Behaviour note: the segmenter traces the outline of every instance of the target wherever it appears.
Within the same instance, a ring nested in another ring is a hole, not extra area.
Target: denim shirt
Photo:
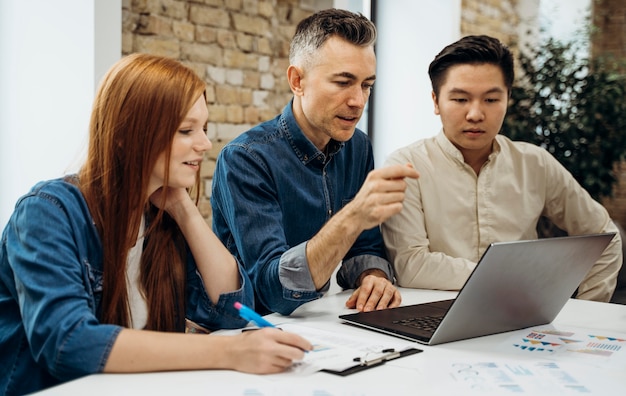
[[[290,102],[275,119],[263,123],[240,135],[223,148],[217,160],[211,199],[214,231],[235,257],[239,259],[247,270],[254,287],[257,306],[263,312],[272,311],[287,315],[304,303],[321,297],[328,289],[329,282],[320,291],[316,290],[308,266],[306,255],[306,244],[332,216],[353,199],[374,166],[372,149],[368,137],[358,129],[349,141],[342,143],[331,140],[327,157],[310,142],[296,123]],[[344,288],[354,288],[360,274],[365,270],[375,268],[383,271],[393,280],[393,270],[386,257],[379,228],[375,227],[362,233],[344,258],[337,274],[338,284]]]
[[[83,196],[76,186],[61,178],[38,184],[26,195],[20,199],[2,235],[0,256],[0,395],[24,394],[85,375],[102,371],[121,327],[98,322],[101,305],[102,283],[102,248],[99,236]],[[187,265],[186,310],[187,318],[209,329],[242,327],[247,323],[239,318],[233,306],[235,301],[253,304],[253,293],[245,272],[241,270],[242,288],[234,292],[221,295],[217,304],[211,303],[190,253]]]

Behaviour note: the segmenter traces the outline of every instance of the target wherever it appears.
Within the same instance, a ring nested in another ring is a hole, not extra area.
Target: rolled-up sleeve
[[[279,263],[279,277],[282,285],[286,288],[292,290],[315,290],[315,286],[311,276],[306,255],[306,247],[308,240],[290,249],[281,256]],[[319,292],[324,292],[328,291],[330,284],[329,280]]]
[[[389,280],[393,281],[394,279],[392,267],[388,260],[378,256],[372,255],[362,255],[350,258],[344,261],[337,274],[337,284],[343,288],[356,288],[358,278],[364,271],[372,269],[378,269],[384,272]]]
[[[235,301],[251,307],[254,307],[254,297],[251,283],[246,273],[238,262],[239,273],[241,284],[240,289],[227,293],[221,294],[217,302],[212,302],[206,291],[201,275],[198,271],[195,262],[190,258],[188,262],[186,314],[187,318],[209,330],[227,329],[244,327],[248,322],[241,318],[234,306]]]

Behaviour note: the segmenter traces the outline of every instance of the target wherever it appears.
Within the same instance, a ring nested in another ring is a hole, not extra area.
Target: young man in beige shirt
[[[500,134],[514,77],[513,58],[510,51],[496,39],[485,36],[468,36],[446,47],[435,58],[429,68],[435,113],[440,116],[443,127],[438,136],[418,141],[393,153],[386,165],[411,163],[421,174],[420,179],[408,180],[403,210],[386,221],[382,226],[383,237],[400,286],[432,289],[457,290],[462,287],[486,248],[493,242],[532,239],[537,238],[536,226],[540,217],[545,216],[571,235],[618,231],[606,210],[587,193],[561,164],[544,149],[528,143],[514,142]],[[616,285],[616,278],[622,262],[621,241],[619,232],[578,288],[578,298],[609,302]]]

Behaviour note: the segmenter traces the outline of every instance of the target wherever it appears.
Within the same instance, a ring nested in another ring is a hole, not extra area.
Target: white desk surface
[[[220,370],[151,373],[143,374],[97,374],[63,384],[38,393],[42,395],[175,395],[278,395],[310,395],[319,396],[342,395],[405,395],[508,394],[512,391],[489,393],[484,391],[475,393],[458,386],[458,380],[439,368],[449,366],[451,362],[478,362],[487,361],[510,362],[524,366],[552,360],[530,354],[526,355],[503,348],[517,332],[510,332],[433,346],[414,345],[425,352],[392,361],[380,366],[345,377],[320,372],[306,376],[256,375]],[[552,324],[560,330],[571,329],[598,330],[599,334],[626,334],[626,306],[570,299]],[[338,318],[339,314],[355,312],[344,307],[349,291],[330,295],[302,306],[289,317],[273,314],[266,317],[277,324],[294,321],[341,333],[380,338],[381,341],[398,338],[343,324]],[[622,359],[618,366],[598,366],[584,362],[571,362],[559,360],[559,365],[571,368],[567,373],[575,375],[591,394],[612,395],[626,395],[626,365]],[[457,293],[429,290],[401,289],[404,305],[453,298]],[[555,388],[544,393],[555,395]],[[532,395],[545,394],[534,389]],[[580,390],[572,390],[572,394],[581,394]],[[559,389],[561,394],[570,394]]]

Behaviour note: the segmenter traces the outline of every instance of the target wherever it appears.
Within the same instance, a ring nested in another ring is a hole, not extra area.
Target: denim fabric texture
[[[218,156],[211,199],[213,214],[213,227],[216,234],[247,270],[254,287],[257,307],[262,313],[275,312],[287,315],[304,303],[321,297],[331,283],[317,291],[311,278],[305,252],[307,243],[331,217],[353,199],[374,165],[371,143],[365,134],[357,129],[349,141],[343,143],[330,140],[328,156],[315,147],[297,125],[290,102],[275,119],[262,123],[239,136],[224,147]],[[381,269],[393,280],[393,269],[387,260],[379,227],[375,227],[362,233],[344,258],[337,274],[338,285],[344,288],[354,288],[359,275],[366,269]]]
[[[2,235],[0,257],[0,394],[7,395],[28,393],[85,375],[102,371],[121,327],[99,323],[102,287],[102,253],[101,242],[86,203],[79,189],[63,178],[37,184],[27,195],[20,199]],[[247,321],[241,320],[233,306],[235,301],[253,305],[252,285],[241,268],[242,286],[240,290],[221,296],[216,305],[210,301],[191,255],[187,263],[186,318],[210,329],[245,327]]]

